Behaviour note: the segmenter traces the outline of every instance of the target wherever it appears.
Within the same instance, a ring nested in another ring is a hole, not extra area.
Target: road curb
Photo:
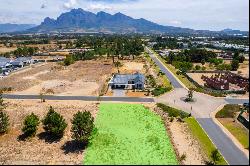
[[[214,122],[215,123],[221,128],[224,133],[225,134],[230,138],[235,145],[237,147],[245,154],[248,159],[249,159],[249,151],[247,151],[235,137],[220,123],[219,120],[218,121],[215,117],[216,113],[220,111],[226,104],[223,104],[221,105],[214,111],[210,113],[210,116]]]

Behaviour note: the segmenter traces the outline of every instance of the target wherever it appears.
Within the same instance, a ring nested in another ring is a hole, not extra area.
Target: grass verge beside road
[[[175,67],[170,64],[167,64],[164,59],[161,58],[158,54],[153,51],[154,53],[161,62],[175,75],[188,89],[194,89],[197,87],[189,81],[186,77],[181,74],[178,75],[177,72],[178,71]]]
[[[106,104],[100,104],[100,111],[95,122],[97,130],[93,136],[90,145],[87,149],[84,160],[85,165],[99,164],[112,165],[130,164],[134,165],[138,164],[157,165],[159,164],[174,165],[178,164],[175,153],[162,121],[160,117],[149,110],[142,105],[138,104]]]
[[[212,151],[216,149],[216,148],[207,135],[196,120],[193,118],[185,118],[185,121],[188,125],[189,129],[190,129],[192,134],[199,142],[203,152],[204,152],[208,159],[212,161],[211,155]],[[220,160],[215,164],[220,165],[226,165],[227,163],[224,159],[220,153]]]
[[[217,112],[215,116],[219,121],[234,137],[242,144],[244,148],[249,149],[249,133],[246,128],[242,127],[244,126],[238,122],[236,118],[237,116],[240,112],[240,105],[236,105],[228,104],[229,105],[225,105],[219,112]]]

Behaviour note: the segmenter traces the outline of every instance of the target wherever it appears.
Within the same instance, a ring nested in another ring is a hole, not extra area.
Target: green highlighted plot
[[[178,164],[175,154],[170,141],[168,137],[163,123],[160,117],[151,112],[142,105],[138,104],[100,104],[100,110],[95,123],[97,131],[93,136],[93,138],[86,152],[84,159],[84,165],[99,164],[152,164]]]

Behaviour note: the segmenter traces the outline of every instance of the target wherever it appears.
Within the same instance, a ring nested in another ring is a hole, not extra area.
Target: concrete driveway
[[[126,95],[125,94],[125,90],[121,89],[113,89],[113,97],[125,97]]]

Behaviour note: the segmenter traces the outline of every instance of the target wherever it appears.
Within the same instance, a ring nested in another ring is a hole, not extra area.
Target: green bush
[[[153,76],[154,75],[149,75],[148,74],[147,79],[151,87],[155,87],[156,86],[156,82]]]
[[[49,111],[45,117],[42,122],[44,126],[43,127],[45,131],[51,134],[56,137],[62,137],[67,126],[67,123],[66,123],[64,118],[58,113],[54,111],[54,110],[51,105]]]
[[[169,87],[159,87],[155,88],[152,92],[152,95],[155,96],[159,96],[171,90],[173,88]]]
[[[197,65],[195,66],[195,70],[201,70],[201,66]]]
[[[78,113],[74,115],[72,122],[72,126],[71,130],[72,134],[72,139],[74,139],[78,141],[80,141],[87,144],[92,132],[94,128],[94,118],[92,117],[90,112],[86,112],[86,111],[84,112],[78,112]]]
[[[218,118],[234,118],[236,114],[236,112],[240,112],[240,107],[239,105],[227,104],[229,105],[225,105],[223,109],[218,112],[217,112],[215,117]]]
[[[218,150],[219,149],[216,149],[211,152],[211,156],[210,156],[212,159],[214,163],[216,163],[221,160],[221,156]]]
[[[71,56],[67,56],[64,60],[64,65],[67,66],[68,66],[74,63],[75,62],[73,57]]]
[[[7,132],[9,125],[9,116],[7,114],[0,110],[0,134],[3,134]]]
[[[32,114],[27,116],[24,121],[22,130],[25,136],[30,137],[31,137],[35,136],[37,129],[37,128],[39,124],[39,120],[38,116],[36,116],[33,112]]]
[[[182,118],[182,119],[188,117],[189,117],[190,114],[187,113],[183,111],[173,108],[161,103],[157,103],[157,107],[161,108],[164,112],[167,112],[169,117],[178,117],[178,116]]]

